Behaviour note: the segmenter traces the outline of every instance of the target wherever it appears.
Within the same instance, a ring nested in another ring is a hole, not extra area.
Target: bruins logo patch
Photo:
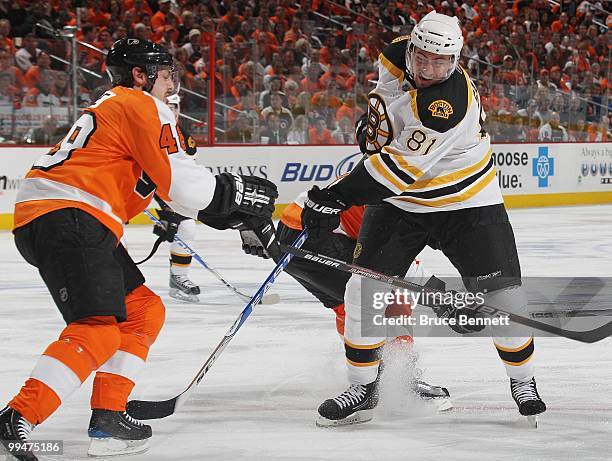
[[[353,258],[355,259],[359,257],[362,251],[362,245],[361,243],[357,243],[354,250]]]
[[[428,109],[431,113],[433,117],[448,119],[453,113],[453,109],[452,105],[448,102],[444,100],[435,100],[429,105]]]
[[[190,148],[194,148],[196,147],[196,143],[192,136],[189,136],[187,140],[187,144]]]

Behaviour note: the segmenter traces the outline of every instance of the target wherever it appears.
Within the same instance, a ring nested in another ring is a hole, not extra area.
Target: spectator
[[[143,23],[137,23],[134,27],[134,34],[135,38],[137,38],[141,40],[151,40],[152,33],[150,27],[146,25]]]
[[[315,119],[314,124],[310,129],[309,127],[308,134],[310,143],[317,145],[334,144],[334,140],[329,129],[326,126],[325,118],[320,117]]]
[[[71,105],[72,101],[71,102],[72,92],[70,91],[69,76],[65,72],[59,71],[54,72],[54,84],[53,93],[59,100],[59,104],[64,107]]]
[[[540,78],[537,82],[538,87],[541,88],[556,90],[557,88],[555,84],[550,81],[550,74],[549,70],[545,68],[540,71]]]
[[[201,34],[200,30],[194,28],[189,31],[188,37],[188,41],[181,48],[186,51],[188,57],[191,58],[195,54],[198,58],[202,56],[201,51]]]
[[[127,7],[128,2],[132,4],[131,7],[124,11],[124,14],[127,14],[131,16],[134,22],[141,22],[144,15],[152,17],[153,13],[147,1],[143,0],[134,0],[130,2],[129,1],[124,3],[125,7]]]
[[[297,96],[299,88],[299,84],[293,80],[288,80],[285,84],[284,88],[287,99],[287,103],[288,103],[287,107],[292,108],[297,102]]]
[[[589,126],[588,131],[587,129],[588,134],[587,138],[588,142],[602,142],[610,140],[609,125],[609,118],[606,116],[602,116],[600,120],[593,121]]]
[[[24,73],[36,62],[36,59],[41,50],[37,48],[37,40],[34,34],[30,33],[25,36],[22,43],[22,47],[15,53],[15,61],[20,70]]]
[[[508,134],[508,138],[510,142],[519,142],[517,143],[527,142],[528,134],[526,127],[524,125],[524,119],[518,115],[513,117],[509,128]]]
[[[102,27],[98,32],[98,37],[97,41],[95,45],[103,51],[108,52],[111,48],[114,42],[113,38],[110,32],[107,27]]]
[[[284,34],[283,41],[286,42],[291,42],[295,43],[297,49],[297,44],[298,40],[307,38],[305,34],[301,31],[301,21],[298,17],[293,17],[291,24],[291,28]]]
[[[316,49],[312,49],[309,58],[306,58],[306,62],[302,65],[302,72],[307,75],[310,74],[310,68],[313,67],[317,69],[316,74],[318,79],[320,75],[321,75],[328,70],[328,66],[327,66],[320,62],[320,52]]]
[[[236,105],[232,106],[232,110],[228,110],[228,122],[230,126],[240,113],[244,113],[253,119],[257,123],[260,117],[260,113],[259,109],[255,103],[255,98],[253,92],[249,89],[247,93],[242,96],[239,103]]]
[[[179,35],[178,30],[174,26],[170,25],[166,25],[161,27],[162,31],[161,37],[156,42],[165,48],[173,55],[175,55],[178,48],[176,41]]]
[[[11,85],[20,90],[24,86],[23,79],[23,74],[19,68],[13,64],[13,59],[8,50],[4,48],[0,48],[0,72],[3,74],[9,74],[11,78]]]
[[[518,110],[517,115],[523,118],[524,124],[527,128],[537,128],[539,133],[539,128],[544,124],[543,120],[537,108],[537,102],[535,99],[531,99],[527,104],[527,108]]]
[[[240,32],[241,27],[241,23],[243,19],[238,13],[238,3],[232,3],[229,8],[228,12],[220,19],[219,27],[219,31],[226,37],[230,39],[235,36]]]
[[[268,77],[268,87],[270,88],[260,93],[259,106],[264,108],[271,105],[271,94],[275,93],[280,95],[282,99],[282,105],[287,108],[289,107],[288,99],[285,93],[281,91],[282,85],[282,81],[280,76],[275,75]]]
[[[312,111],[311,106],[311,101],[310,94],[304,91],[298,94],[296,102],[292,109],[292,113],[294,117],[301,115],[305,115],[309,118]]]
[[[324,90],[318,92],[313,95],[311,103],[314,110],[325,118],[327,126],[333,126],[335,123],[335,115],[337,111],[342,105],[342,103],[338,95],[338,86],[335,80],[329,80]]]
[[[307,67],[306,77],[300,81],[300,90],[313,94],[316,92],[321,90],[322,88],[319,78],[321,75],[321,70],[317,65],[312,65]]]
[[[231,86],[230,91],[233,97],[239,102],[243,96],[250,92],[252,93],[248,86],[247,78],[239,75],[233,78],[233,85]]]
[[[309,143],[308,134],[308,120],[305,115],[298,115],[294,120],[293,124],[287,135],[287,144],[296,144],[303,145]]]
[[[11,27],[9,19],[0,19],[0,47],[8,50],[12,54],[14,54],[16,50],[12,38],[10,38],[10,33]]]
[[[266,125],[260,134],[260,140],[262,144],[278,145],[287,143],[287,129],[282,128],[280,117],[274,112],[270,112],[265,119]]]
[[[28,90],[23,99],[22,105],[28,107],[48,107],[53,106],[57,107],[61,106],[60,100],[53,92],[55,80],[53,75],[53,71],[47,70],[40,74],[36,85]]]
[[[336,57],[332,57],[330,65],[328,71],[323,74],[319,79],[319,81],[322,87],[328,87],[328,82],[333,81],[336,83],[336,87],[343,91],[347,89],[347,79],[348,75],[345,76],[341,74],[340,59]]]
[[[188,37],[189,32],[194,28],[195,24],[195,16],[193,12],[189,10],[184,10],[181,15],[181,21],[178,27],[179,35],[178,39],[178,43],[183,43]]]
[[[364,112],[356,103],[355,99],[345,98],[342,104],[338,109],[335,116],[336,120],[340,120],[343,118],[348,118],[353,126],[354,126],[357,120]]]
[[[279,119],[280,127],[283,131],[287,132],[293,123],[293,116],[290,110],[282,105],[282,96],[277,92],[271,94],[270,99],[270,106],[266,107],[262,110],[261,115],[262,119],[267,120],[271,113],[275,113]]]
[[[36,86],[39,80],[41,74],[50,71],[51,60],[48,54],[44,52],[40,52],[38,56],[36,61],[36,65],[31,66],[25,74],[23,80],[24,84],[29,88]]]
[[[471,20],[473,20],[478,14],[478,13],[473,6],[474,6],[474,0],[466,0],[462,3],[461,8],[464,12],[466,19]]]
[[[171,0],[158,0],[158,4],[159,8],[157,12],[151,17],[151,27],[153,30],[157,30],[163,27],[168,24],[168,16],[175,16],[170,10],[171,4]],[[178,18],[174,17],[174,21],[178,22]]]
[[[569,122],[569,117],[570,115],[569,110],[569,106],[566,102],[564,93],[560,92],[556,92],[553,96],[550,108],[553,111],[558,113],[560,117],[560,123],[566,126]]]
[[[66,134],[69,127],[58,127],[56,118],[52,115],[48,115],[44,119],[41,127],[33,129],[26,135],[25,142],[31,144],[50,146],[56,145]]]
[[[255,132],[254,120],[246,114],[239,114],[236,118],[234,124],[225,132],[224,136],[226,142],[243,144],[255,142],[254,136]]]
[[[541,88],[536,91],[536,93],[534,97],[537,103],[537,111],[539,115],[543,122],[543,123],[547,123],[550,118],[551,113],[550,109],[549,94],[548,90]]]
[[[586,127],[586,123],[584,118],[580,118],[569,124],[569,142],[588,142],[588,135]]]
[[[566,142],[569,140],[568,134],[565,128],[560,125],[560,118],[558,112],[551,112],[549,122],[543,125],[540,129],[538,137],[539,141]]]
[[[332,132],[332,136],[336,144],[355,144],[354,125],[348,117],[344,117],[339,120],[337,128]]]
[[[20,95],[19,89],[15,87],[12,83],[12,77],[9,73],[5,72],[0,72],[0,107],[4,108],[9,107],[12,109],[17,101],[19,101]]]

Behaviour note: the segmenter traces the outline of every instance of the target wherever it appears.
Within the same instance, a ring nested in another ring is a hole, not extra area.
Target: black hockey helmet
[[[173,66],[173,57],[165,48],[158,44],[149,41],[133,38],[124,38],[114,43],[106,58],[107,71],[109,75],[113,87],[119,85],[129,87],[133,86],[132,68],[138,67],[144,71],[148,80],[148,84],[144,89],[149,92],[154,84],[158,72],[162,66],[166,66],[172,70]]]

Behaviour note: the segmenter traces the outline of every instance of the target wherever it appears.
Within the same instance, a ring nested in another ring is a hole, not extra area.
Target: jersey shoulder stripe
[[[410,41],[409,36],[401,36],[392,41],[392,42],[383,49],[379,56],[380,63],[393,75],[398,79],[403,80],[406,70],[406,49]]]
[[[446,132],[458,125],[464,118],[469,108],[472,98],[472,88],[468,81],[469,78],[463,69],[458,67],[448,79],[443,83],[426,88],[416,90],[413,104],[416,108],[415,116],[416,114],[423,125],[440,133]]]

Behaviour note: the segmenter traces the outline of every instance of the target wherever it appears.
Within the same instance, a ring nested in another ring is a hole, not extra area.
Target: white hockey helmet
[[[416,49],[439,55],[449,56],[451,64],[442,81],[447,79],[457,67],[463,45],[463,35],[458,18],[449,16],[431,11],[419,21],[419,23],[412,29],[410,45],[406,48],[406,63],[408,71],[414,76],[415,70],[416,72],[413,56]],[[425,76],[426,80],[431,77]]]

